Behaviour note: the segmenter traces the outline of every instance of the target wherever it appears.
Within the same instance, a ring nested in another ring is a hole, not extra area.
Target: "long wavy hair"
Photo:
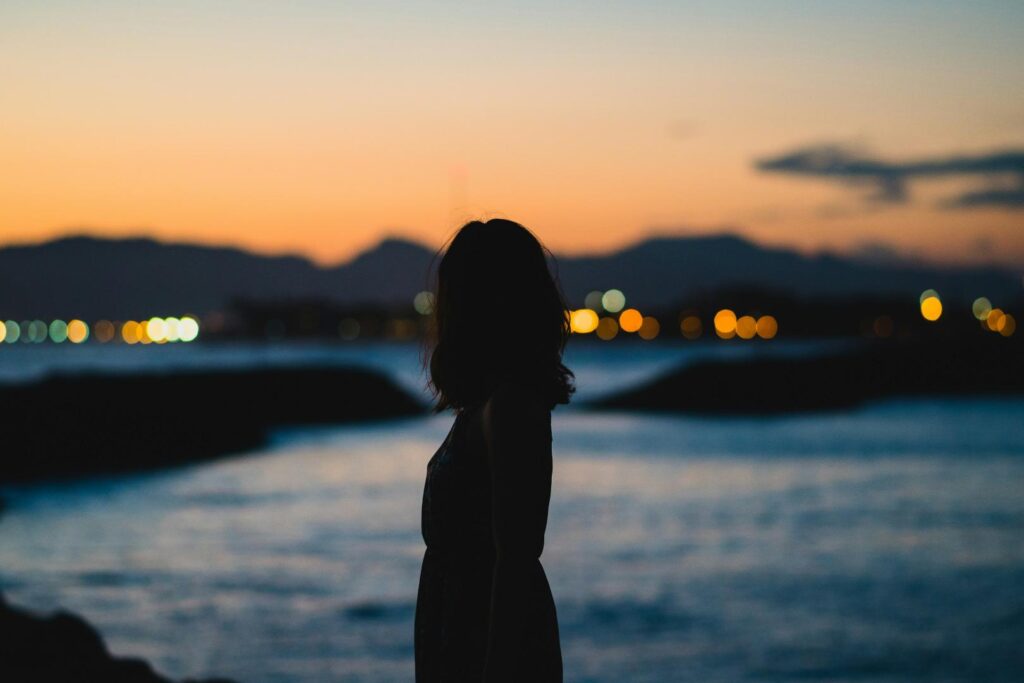
[[[551,255],[526,227],[504,218],[486,221],[472,221],[461,227],[444,250],[436,269],[434,311],[428,343],[430,384],[436,400],[435,410],[462,409],[483,404],[498,385],[506,381],[528,386],[545,398],[551,405],[568,403],[573,390],[573,373],[562,363],[562,354],[570,333],[567,304],[549,265]]]

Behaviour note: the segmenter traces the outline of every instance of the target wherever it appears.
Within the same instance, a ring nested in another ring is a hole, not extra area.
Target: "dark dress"
[[[482,440],[479,420],[481,408],[460,411],[444,441],[428,463],[422,505],[422,534],[427,547],[422,564],[415,617],[415,667],[417,683],[448,683],[475,682],[486,681],[562,681],[562,666],[554,604],[540,561],[550,490],[550,412],[546,421],[547,450],[522,459],[525,465],[496,478],[491,471],[505,472],[501,467],[494,467]],[[501,622],[492,624],[492,610],[502,615]],[[540,463],[540,468],[530,469],[528,462]],[[545,428],[538,419],[537,432]]]

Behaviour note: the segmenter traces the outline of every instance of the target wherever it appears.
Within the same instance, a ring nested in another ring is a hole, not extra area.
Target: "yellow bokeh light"
[[[180,338],[180,330],[179,332],[180,323],[179,319],[175,317],[169,317],[164,319],[166,326],[166,333],[165,337],[168,342],[177,342]]]
[[[937,296],[929,296],[921,301],[920,306],[921,315],[927,320],[933,322],[938,320],[942,314],[942,304],[940,300]]]
[[[631,308],[622,312],[619,317],[618,324],[624,332],[631,333],[638,331],[643,323],[643,317],[637,309]]]
[[[650,316],[644,316],[639,331],[639,336],[645,340],[651,340],[657,337],[660,331],[660,323],[654,318]]]
[[[731,310],[727,309],[723,309],[717,312],[714,319],[714,324],[716,332],[720,338],[727,339],[735,337],[737,320],[735,313]]]
[[[756,333],[756,320],[751,316],[742,316],[737,320],[735,329],[738,336],[743,339],[752,339]]]
[[[145,324],[146,334],[151,341],[158,342],[166,341],[167,329],[166,322],[161,318],[157,317],[153,317]]]
[[[123,323],[121,330],[121,334],[123,341],[129,344],[135,344],[140,341],[139,328],[139,323],[130,320]]]
[[[998,332],[1005,316],[1004,312],[998,308],[993,308],[986,317],[984,325],[985,324],[989,330]]]
[[[756,332],[759,337],[766,340],[774,338],[778,331],[778,324],[776,319],[770,315],[765,315],[758,318],[756,322]]]
[[[8,329],[7,325],[4,321],[0,320],[0,342],[4,341],[7,335],[7,329]]]
[[[80,344],[86,341],[89,335],[89,330],[88,326],[84,321],[77,319],[73,319],[68,323],[67,330],[67,336],[68,340],[75,344]]]
[[[691,315],[692,316],[687,316],[681,321],[680,326],[681,331],[684,337],[691,340],[699,338],[702,332],[702,324],[699,317]]]
[[[199,325],[197,321],[190,316],[185,316],[180,319],[179,324],[179,337],[182,342],[190,342],[196,339],[199,333]]]
[[[605,317],[600,319],[596,331],[597,336],[603,340],[611,340],[618,334],[619,326],[615,319],[610,317]]]
[[[586,308],[577,310],[571,312],[570,317],[570,325],[573,333],[586,334],[593,332],[598,326],[598,316],[596,312]]]
[[[1000,334],[1005,337],[1009,337],[1014,334],[1016,325],[1015,322],[1015,318],[1010,314],[1004,314],[1000,322],[999,331]]]

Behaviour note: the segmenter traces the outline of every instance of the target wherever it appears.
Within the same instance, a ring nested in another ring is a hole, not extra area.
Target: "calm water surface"
[[[1024,400],[891,401],[848,413],[764,419],[718,419],[589,413],[559,408],[555,413],[555,481],[544,562],[557,600],[568,681],[1021,681],[1024,653]],[[5,490],[9,508],[0,519],[0,585],[13,602],[42,609],[66,606],[100,627],[115,653],[142,656],[175,677],[219,674],[250,682],[411,681],[413,605],[423,545],[417,528],[425,464],[450,427],[450,416],[361,426],[278,432],[271,448],[239,457],[157,474]],[[576,358],[583,394],[597,394],[603,381],[639,378],[681,361],[678,350],[627,353],[584,349]],[[416,381],[414,348],[378,355],[376,359],[403,381]]]

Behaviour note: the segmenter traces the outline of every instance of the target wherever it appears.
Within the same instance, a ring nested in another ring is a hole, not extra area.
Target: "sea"
[[[553,414],[554,480],[543,563],[556,598],[566,681],[600,683],[643,681],[896,683],[905,681],[1024,682],[1024,398],[902,398],[837,412],[761,417],[715,417],[592,411],[584,403],[702,358],[736,359],[769,354],[829,353],[836,342],[571,344],[566,359],[577,375],[577,405],[558,407]],[[42,612],[66,608],[97,626],[114,655],[143,657],[171,678],[223,676],[250,683],[378,682],[413,681],[413,609],[424,546],[418,526],[425,465],[452,424],[450,413],[366,424],[278,430],[264,449],[155,473],[0,488],[0,590],[14,604]],[[51,372],[176,370],[203,367],[251,367],[312,363],[372,366],[426,400],[420,349],[413,344],[241,344],[212,342],[148,347],[17,345],[0,347],[0,381],[29,381]]]

